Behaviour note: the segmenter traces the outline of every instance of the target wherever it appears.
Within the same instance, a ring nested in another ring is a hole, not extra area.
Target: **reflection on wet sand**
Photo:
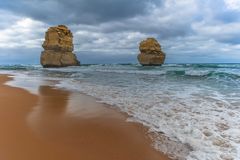
[[[97,103],[92,97],[53,88],[46,86],[39,86],[39,95],[35,96],[22,89],[0,85],[0,96],[5,97],[0,99],[0,152],[0,159],[9,160],[74,160],[78,159],[83,160],[159,160],[168,158],[150,148],[150,141],[146,139],[144,129],[141,125],[126,122],[126,116],[102,104]]]
[[[42,110],[43,114],[58,115],[64,114],[65,113],[69,98],[70,94],[69,92],[62,90],[55,89],[48,86],[40,86],[39,89],[39,105]]]
[[[35,108],[29,121],[33,123],[32,127],[37,134],[41,137],[44,137],[47,141],[61,146],[62,145],[76,149],[78,155],[76,156],[86,159],[112,159],[139,160],[144,159],[148,160],[153,159],[157,159],[159,160],[160,154],[152,149],[149,142],[145,137],[142,126],[134,123],[129,123],[125,122],[126,116],[110,108],[103,104],[98,103],[91,97],[75,93],[70,93],[67,91],[56,89],[46,86],[41,86],[39,89],[39,105]]]
[[[48,86],[40,86],[39,89],[39,97],[38,104],[34,107],[32,111],[29,115],[27,120],[29,125],[31,128],[38,136],[46,138],[50,140],[51,141],[56,138],[56,134],[60,134],[65,130],[64,127],[63,123],[66,119],[65,120],[65,115],[68,104],[70,93],[66,91],[62,90],[55,89]]]

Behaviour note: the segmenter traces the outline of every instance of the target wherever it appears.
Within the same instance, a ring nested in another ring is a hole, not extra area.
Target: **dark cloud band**
[[[51,24],[57,24],[61,23],[70,24],[94,24],[111,21],[115,21],[119,20],[133,17],[137,15],[142,15],[147,13],[150,6],[154,4],[159,5],[162,0],[147,0],[149,1],[141,0],[70,0],[21,0],[23,1],[15,0],[0,2],[2,6],[6,8],[32,18]]]

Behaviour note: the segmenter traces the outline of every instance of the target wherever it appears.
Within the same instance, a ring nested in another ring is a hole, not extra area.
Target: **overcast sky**
[[[138,53],[138,46],[140,41],[148,37],[153,37],[157,38],[167,56],[166,63],[197,63],[240,62],[240,0],[5,0],[0,2],[0,64],[13,63],[19,64],[22,63],[35,64],[39,63],[39,57],[42,50],[41,45],[44,39],[44,35],[48,27],[63,24],[67,25],[72,31],[74,36],[75,52],[82,63],[137,63],[136,57]]]

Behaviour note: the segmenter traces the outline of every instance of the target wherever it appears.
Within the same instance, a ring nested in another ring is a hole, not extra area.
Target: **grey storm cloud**
[[[38,57],[42,50],[41,45],[44,38],[44,33],[50,25],[65,24],[70,28],[74,35],[75,51],[83,63],[111,63],[136,62],[136,55],[138,52],[138,45],[140,41],[148,37],[153,37],[157,38],[163,47],[164,51],[168,54],[166,61],[170,63],[179,62],[212,62],[216,60],[222,61],[227,60],[234,62],[240,60],[239,55],[240,45],[240,4],[238,0],[209,0],[205,1],[199,0],[2,0],[0,3],[0,59],[9,62],[24,62],[24,57],[31,57],[34,63],[38,62]],[[21,55],[19,50],[23,51]]]
[[[157,38],[164,39],[180,36],[185,36],[192,33],[191,23],[195,21],[196,14],[193,10],[194,6],[180,6],[185,1],[181,1],[171,4],[171,7],[167,6],[168,1],[164,0],[20,0],[12,0],[8,1],[0,2],[0,5],[7,9],[24,16],[32,18],[51,25],[63,24],[72,25],[86,25],[85,27],[88,31],[92,29],[96,32],[108,33],[125,32],[139,32],[151,35],[157,34]],[[79,29],[84,28],[80,27]]]
[[[94,24],[111,21],[114,21],[133,17],[137,15],[143,15],[148,12],[148,8],[154,5],[160,5],[162,0],[20,0],[22,1],[16,0],[12,0],[10,1],[0,2],[0,5],[6,8],[23,15],[51,24],[65,23],[66,24]]]

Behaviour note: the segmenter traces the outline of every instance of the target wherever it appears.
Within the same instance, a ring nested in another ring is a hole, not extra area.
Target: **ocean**
[[[23,87],[37,93],[39,85],[52,85],[52,86],[86,94],[97,98],[99,102],[109,104],[121,111],[129,115],[128,121],[140,122],[149,128],[149,136],[151,136],[154,142],[153,146],[158,149],[178,159],[195,160],[240,160],[240,64],[168,64],[156,67],[143,67],[136,64],[127,64],[123,65],[118,64],[114,65],[84,65],[79,67],[53,68],[46,69],[38,65],[14,65],[0,66],[0,73],[8,74],[12,74],[16,76],[16,80],[8,84]]]

